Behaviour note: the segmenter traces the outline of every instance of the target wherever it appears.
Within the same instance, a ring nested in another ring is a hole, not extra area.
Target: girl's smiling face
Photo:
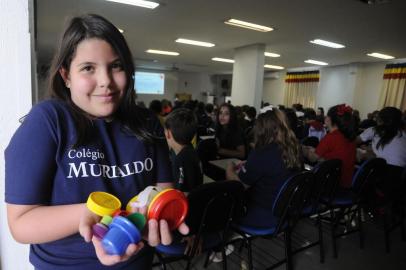
[[[77,47],[68,71],[64,69],[60,70],[61,75],[64,79],[66,85],[70,90],[71,98],[74,104],[90,115],[97,118],[104,118],[111,117],[117,109],[124,94],[127,84],[126,74],[122,67],[121,61],[109,43],[103,40],[95,38],[90,38],[80,42]]]

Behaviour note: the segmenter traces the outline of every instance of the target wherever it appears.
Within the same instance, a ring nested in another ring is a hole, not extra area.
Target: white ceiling
[[[381,52],[400,58],[406,58],[406,39],[405,28],[406,0],[391,0],[387,3],[375,5],[368,5],[358,0],[160,0],[161,5],[153,10],[109,2],[102,0],[36,0],[37,44],[38,60],[41,65],[49,62],[66,19],[72,16],[84,13],[95,13],[103,16],[125,31],[124,35],[131,49],[138,67],[169,69],[173,67],[188,71],[201,71],[213,73],[232,71],[232,64],[212,62],[211,57],[233,58],[233,53],[235,48],[257,43],[265,43],[268,51],[279,53],[281,58],[266,58],[264,62],[289,68],[312,66],[302,61],[310,58],[327,62],[331,65],[339,65],[357,62],[378,61],[365,55],[369,52]],[[272,27],[274,31],[264,33],[227,25],[222,22],[230,17]],[[175,43],[174,40],[180,37],[211,42],[217,44],[212,49]],[[337,50],[312,44],[308,40],[319,38],[344,44],[346,48]],[[162,56],[145,53],[148,48],[180,52],[180,56]]]

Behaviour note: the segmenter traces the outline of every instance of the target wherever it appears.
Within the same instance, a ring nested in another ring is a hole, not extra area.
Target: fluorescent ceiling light
[[[131,5],[142,7],[146,8],[153,9],[159,6],[159,3],[154,2],[150,1],[142,0],[107,0],[107,1],[119,3]]]
[[[215,44],[206,42],[192,40],[180,38],[179,38],[175,40],[175,42],[187,44],[192,45],[207,47],[211,47],[215,46]]]
[[[271,65],[265,64],[267,65],[264,65],[265,68],[276,69],[281,70],[285,68],[281,66]]]
[[[215,57],[211,59],[214,61],[225,62],[229,63],[233,63],[236,62],[232,59],[230,59],[222,58]]]
[[[344,45],[332,42],[323,40],[321,39],[314,39],[316,40],[311,40],[310,43],[311,43],[332,48],[337,48],[335,49],[341,48],[345,48],[345,46]]]
[[[273,28],[256,24],[243,21],[235,19],[230,19],[226,21],[223,23],[230,25],[241,27],[253,30],[264,32],[268,32],[274,30]]]
[[[305,61],[304,62],[306,63],[318,65],[328,65],[328,63],[320,61],[309,59]]]
[[[155,54],[169,55],[173,56],[177,56],[180,54],[177,52],[165,51],[159,50],[149,49],[145,52]]]
[[[280,57],[280,55],[275,53],[267,52],[265,52],[264,55],[268,57],[275,57],[273,58],[277,57]]]
[[[116,29],[118,29],[120,33],[124,33],[124,30],[119,28]]]
[[[394,57],[392,56],[379,53],[373,52],[375,53],[371,53],[367,54],[369,56],[378,58],[383,59],[394,59]]]

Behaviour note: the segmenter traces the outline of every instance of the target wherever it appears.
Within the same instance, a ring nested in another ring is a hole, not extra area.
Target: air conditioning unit
[[[280,73],[278,72],[265,72],[264,75],[264,79],[279,79],[280,77]]]

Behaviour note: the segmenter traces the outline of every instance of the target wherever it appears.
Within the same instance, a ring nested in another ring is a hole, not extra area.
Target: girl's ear
[[[70,80],[69,73],[65,68],[61,68],[60,67],[59,72],[61,76],[64,81],[67,88],[70,88]]]

